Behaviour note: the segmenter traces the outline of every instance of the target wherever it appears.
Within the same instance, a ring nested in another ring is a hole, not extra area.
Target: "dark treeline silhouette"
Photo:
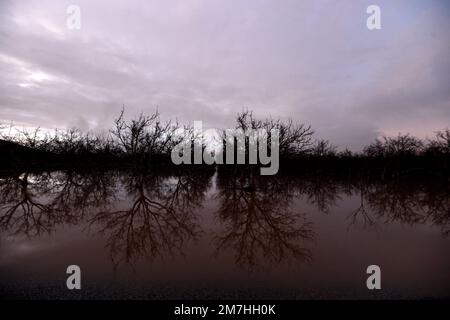
[[[14,135],[2,133],[0,137],[0,164],[3,169],[45,168],[64,169],[75,167],[144,167],[150,165],[171,165],[170,153],[175,146],[188,138],[191,144],[195,143],[192,126],[182,126],[177,122],[170,121],[162,122],[157,111],[149,116],[142,114],[132,120],[126,120],[124,108],[107,134],[84,133],[76,128],[63,131],[56,130],[54,134],[43,134],[37,129],[33,131],[22,130]],[[433,139],[421,140],[408,134],[400,134],[395,137],[383,137],[376,140],[359,152],[353,152],[347,149],[340,151],[327,140],[315,139],[312,127],[302,124],[296,124],[291,120],[269,119],[259,120],[254,117],[252,112],[247,110],[237,114],[235,129],[241,129],[245,134],[254,129],[279,130],[280,169],[292,173],[301,172],[319,173],[323,172],[376,174],[384,176],[417,173],[431,174],[449,178],[450,144],[450,129],[445,129],[436,133]],[[206,142],[202,142],[202,149],[206,147]],[[222,142],[226,146],[225,136]]]
[[[247,110],[237,115],[236,128],[248,134],[251,130],[264,129],[268,132],[273,129],[278,129],[279,136],[280,171],[291,174],[297,173],[304,174],[319,174],[323,173],[375,175],[385,177],[403,175],[429,174],[446,179],[449,177],[450,151],[450,129],[445,129],[436,133],[434,139],[422,140],[408,134],[399,134],[395,137],[383,137],[376,140],[359,152],[353,152],[348,149],[339,151],[337,146],[333,145],[327,140],[313,138],[315,133],[310,126],[302,124],[294,124],[291,120],[285,121],[271,119],[259,120],[254,117],[252,112]],[[248,151],[249,139],[247,138],[245,142],[246,151]],[[267,138],[270,140],[270,133]]]
[[[124,166],[128,167],[143,166],[151,160],[155,163],[170,162],[170,151],[180,137],[175,137],[174,132],[179,126],[170,122],[161,123],[158,111],[150,116],[141,114],[135,119],[128,121],[124,120],[124,109],[118,118],[114,120],[114,125],[107,134],[84,133],[80,130],[75,128],[65,131],[55,130],[54,134],[42,134],[39,128],[33,131],[22,130],[13,135],[9,134],[2,134],[0,142],[1,164],[9,168],[33,167],[42,168],[54,168],[106,166],[115,167]]]

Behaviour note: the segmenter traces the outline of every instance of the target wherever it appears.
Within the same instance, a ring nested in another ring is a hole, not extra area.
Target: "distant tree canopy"
[[[279,150],[280,156],[303,155],[309,153],[312,149],[314,132],[311,127],[303,124],[296,124],[290,119],[284,122],[280,119],[271,119],[258,120],[253,116],[253,112],[247,110],[238,114],[236,120],[236,129],[241,129],[245,132],[252,130],[263,129],[269,132],[272,130],[278,130],[279,134]]]
[[[110,132],[122,150],[131,155],[144,154],[152,155],[153,154],[169,154],[174,146],[180,142],[182,137],[176,133],[179,127],[177,122],[168,121],[161,123],[158,110],[149,116],[147,116],[142,113],[136,118],[129,121],[124,120],[124,110],[123,108],[118,118],[114,120],[114,126]]]
[[[364,148],[363,154],[369,157],[385,157],[408,156],[430,155],[445,154],[450,154],[450,129],[444,129],[446,130],[436,132],[434,139],[424,141],[408,134],[400,134],[396,137],[383,137],[380,139],[376,139],[375,142]]]
[[[75,128],[64,131],[57,130],[52,134],[43,134],[39,128],[32,130],[16,130],[14,134],[4,125],[0,124],[0,139],[38,151],[64,155],[107,155],[115,157],[129,157],[147,161],[153,156],[169,156],[174,146],[185,140],[187,135],[193,135],[193,126],[182,126],[176,121],[161,121],[157,110],[150,115],[140,114],[136,118],[126,119],[124,107],[108,132],[103,134],[85,133]],[[310,125],[294,123],[291,119],[285,120],[268,118],[264,119],[257,119],[252,111],[246,110],[236,115],[235,124],[235,129],[240,129],[245,133],[251,130],[263,129],[267,132],[278,129],[279,135],[279,149],[280,159],[320,158],[343,159],[372,158],[377,159],[395,157],[446,157],[450,156],[450,129],[445,129],[436,133],[433,139],[422,140],[408,134],[400,134],[395,137],[380,137],[367,146],[360,152],[352,152],[347,149],[339,152],[337,147],[333,145],[327,140],[318,139],[314,137],[314,132]],[[224,137],[221,142],[225,143]]]
[[[378,157],[401,156],[407,156],[418,155],[422,152],[424,147],[424,143],[419,139],[408,134],[404,135],[399,134],[397,137],[383,137],[382,139],[378,139],[373,143],[364,149],[364,153],[368,156]]]

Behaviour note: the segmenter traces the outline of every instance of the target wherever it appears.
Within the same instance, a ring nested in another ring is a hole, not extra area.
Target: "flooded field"
[[[450,200],[448,183],[424,180],[392,179],[387,180],[340,177],[262,176],[243,172],[228,173],[211,169],[148,172],[130,171],[83,172],[61,171],[38,173],[4,173],[0,179],[0,293],[4,298],[49,299],[67,298],[204,299],[232,298],[315,299],[362,299],[448,298],[450,294]],[[80,265],[82,277],[82,289],[70,291],[66,286],[66,268],[70,265]],[[381,267],[381,290],[368,290],[366,286],[366,267],[374,264]]]

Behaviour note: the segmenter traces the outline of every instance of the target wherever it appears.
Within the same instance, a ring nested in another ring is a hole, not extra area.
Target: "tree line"
[[[152,162],[170,162],[170,153],[175,146],[186,139],[187,135],[193,137],[193,127],[189,125],[181,125],[176,121],[161,121],[159,112],[155,111],[150,116],[143,113],[129,120],[125,118],[125,109],[116,117],[111,128],[107,133],[98,134],[94,133],[85,133],[76,128],[69,129],[65,131],[57,130],[51,134],[42,132],[39,128],[31,131],[25,129],[19,130],[12,134],[3,126],[0,136],[1,141],[0,148],[3,158],[1,162],[16,161],[21,157],[28,157],[31,151],[39,153],[42,157],[50,155],[58,155],[62,159],[71,159],[83,157],[93,163],[99,159],[113,161],[120,159],[142,164]],[[438,159],[440,165],[448,172],[448,163],[450,152],[450,128],[435,133],[434,138],[423,140],[408,134],[400,134],[394,137],[384,137],[378,138],[359,152],[353,152],[348,149],[340,150],[328,140],[319,139],[315,137],[315,133],[311,126],[296,123],[291,119],[284,121],[280,119],[258,119],[254,116],[252,111],[246,110],[236,115],[235,128],[246,132],[257,129],[264,129],[268,132],[273,129],[279,130],[279,148],[280,160],[291,164],[298,161],[319,160],[320,165],[328,165],[330,161],[349,161],[374,159],[378,162],[385,161],[395,162],[399,165],[406,166],[419,159]],[[12,148],[17,148],[12,152],[6,152]],[[204,141],[203,147],[207,146]]]

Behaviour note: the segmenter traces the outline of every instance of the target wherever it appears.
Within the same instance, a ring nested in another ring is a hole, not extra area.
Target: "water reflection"
[[[398,179],[383,180],[374,178],[275,176],[260,176],[250,171],[232,172],[207,170],[200,168],[150,172],[125,171],[85,172],[64,171],[39,173],[12,173],[4,175],[0,180],[0,229],[8,235],[34,237],[53,232],[60,225],[82,225],[89,234],[102,233],[106,239],[106,248],[115,266],[123,263],[132,264],[140,258],[151,260],[185,253],[186,243],[196,240],[207,231],[199,216],[202,208],[207,203],[216,203],[214,214],[219,227],[214,231],[212,244],[217,255],[231,251],[237,265],[251,270],[268,262],[301,261],[313,259],[310,242],[320,236],[314,230],[308,206],[312,206],[322,213],[331,214],[336,204],[347,199],[356,199],[356,204],[348,212],[347,219],[349,227],[360,225],[370,228],[396,222],[400,222],[408,225],[430,224],[440,227],[444,236],[450,235],[450,202],[448,181],[437,181]]]
[[[0,181],[0,227],[10,234],[18,235],[23,234],[29,237],[38,236],[44,232],[50,233],[58,224],[75,224],[83,221],[86,212],[92,208],[106,207],[115,196],[116,186],[113,173],[107,173],[101,172],[93,174],[70,172],[54,172],[37,174],[26,173],[9,176]]]
[[[353,182],[355,193],[359,196],[359,206],[351,214],[351,225],[360,221],[366,226],[376,226],[377,224],[386,224],[396,222],[400,222],[403,224],[410,225],[430,223],[441,228],[443,236],[448,236],[450,232],[450,190],[448,182],[432,182],[424,180],[396,179],[387,181],[373,180]]]
[[[299,212],[300,208],[291,209],[292,203],[295,196],[295,188],[290,184],[288,179],[275,177],[269,178],[260,176],[252,172],[235,174],[218,175],[218,197],[220,204],[218,215],[220,221],[224,226],[223,231],[214,238],[217,245],[217,253],[225,249],[230,249],[234,251],[236,264],[252,269],[262,264],[260,260],[279,262],[285,259],[308,260],[311,256],[310,250],[304,246],[305,241],[313,238],[312,224],[306,221],[305,213]]]
[[[121,176],[121,185],[125,191],[125,203],[118,204],[115,209],[104,210],[97,213],[90,219],[90,224],[96,224],[102,227],[100,231],[108,235],[107,246],[110,250],[111,258],[116,266],[122,262],[132,263],[136,258],[143,257],[151,260],[157,256],[162,258],[166,255],[176,252],[183,253],[183,246],[186,241],[196,239],[201,230],[197,222],[196,210],[201,206],[210,183],[210,175],[199,172],[184,171],[173,175],[158,175],[139,172],[134,172]]]

